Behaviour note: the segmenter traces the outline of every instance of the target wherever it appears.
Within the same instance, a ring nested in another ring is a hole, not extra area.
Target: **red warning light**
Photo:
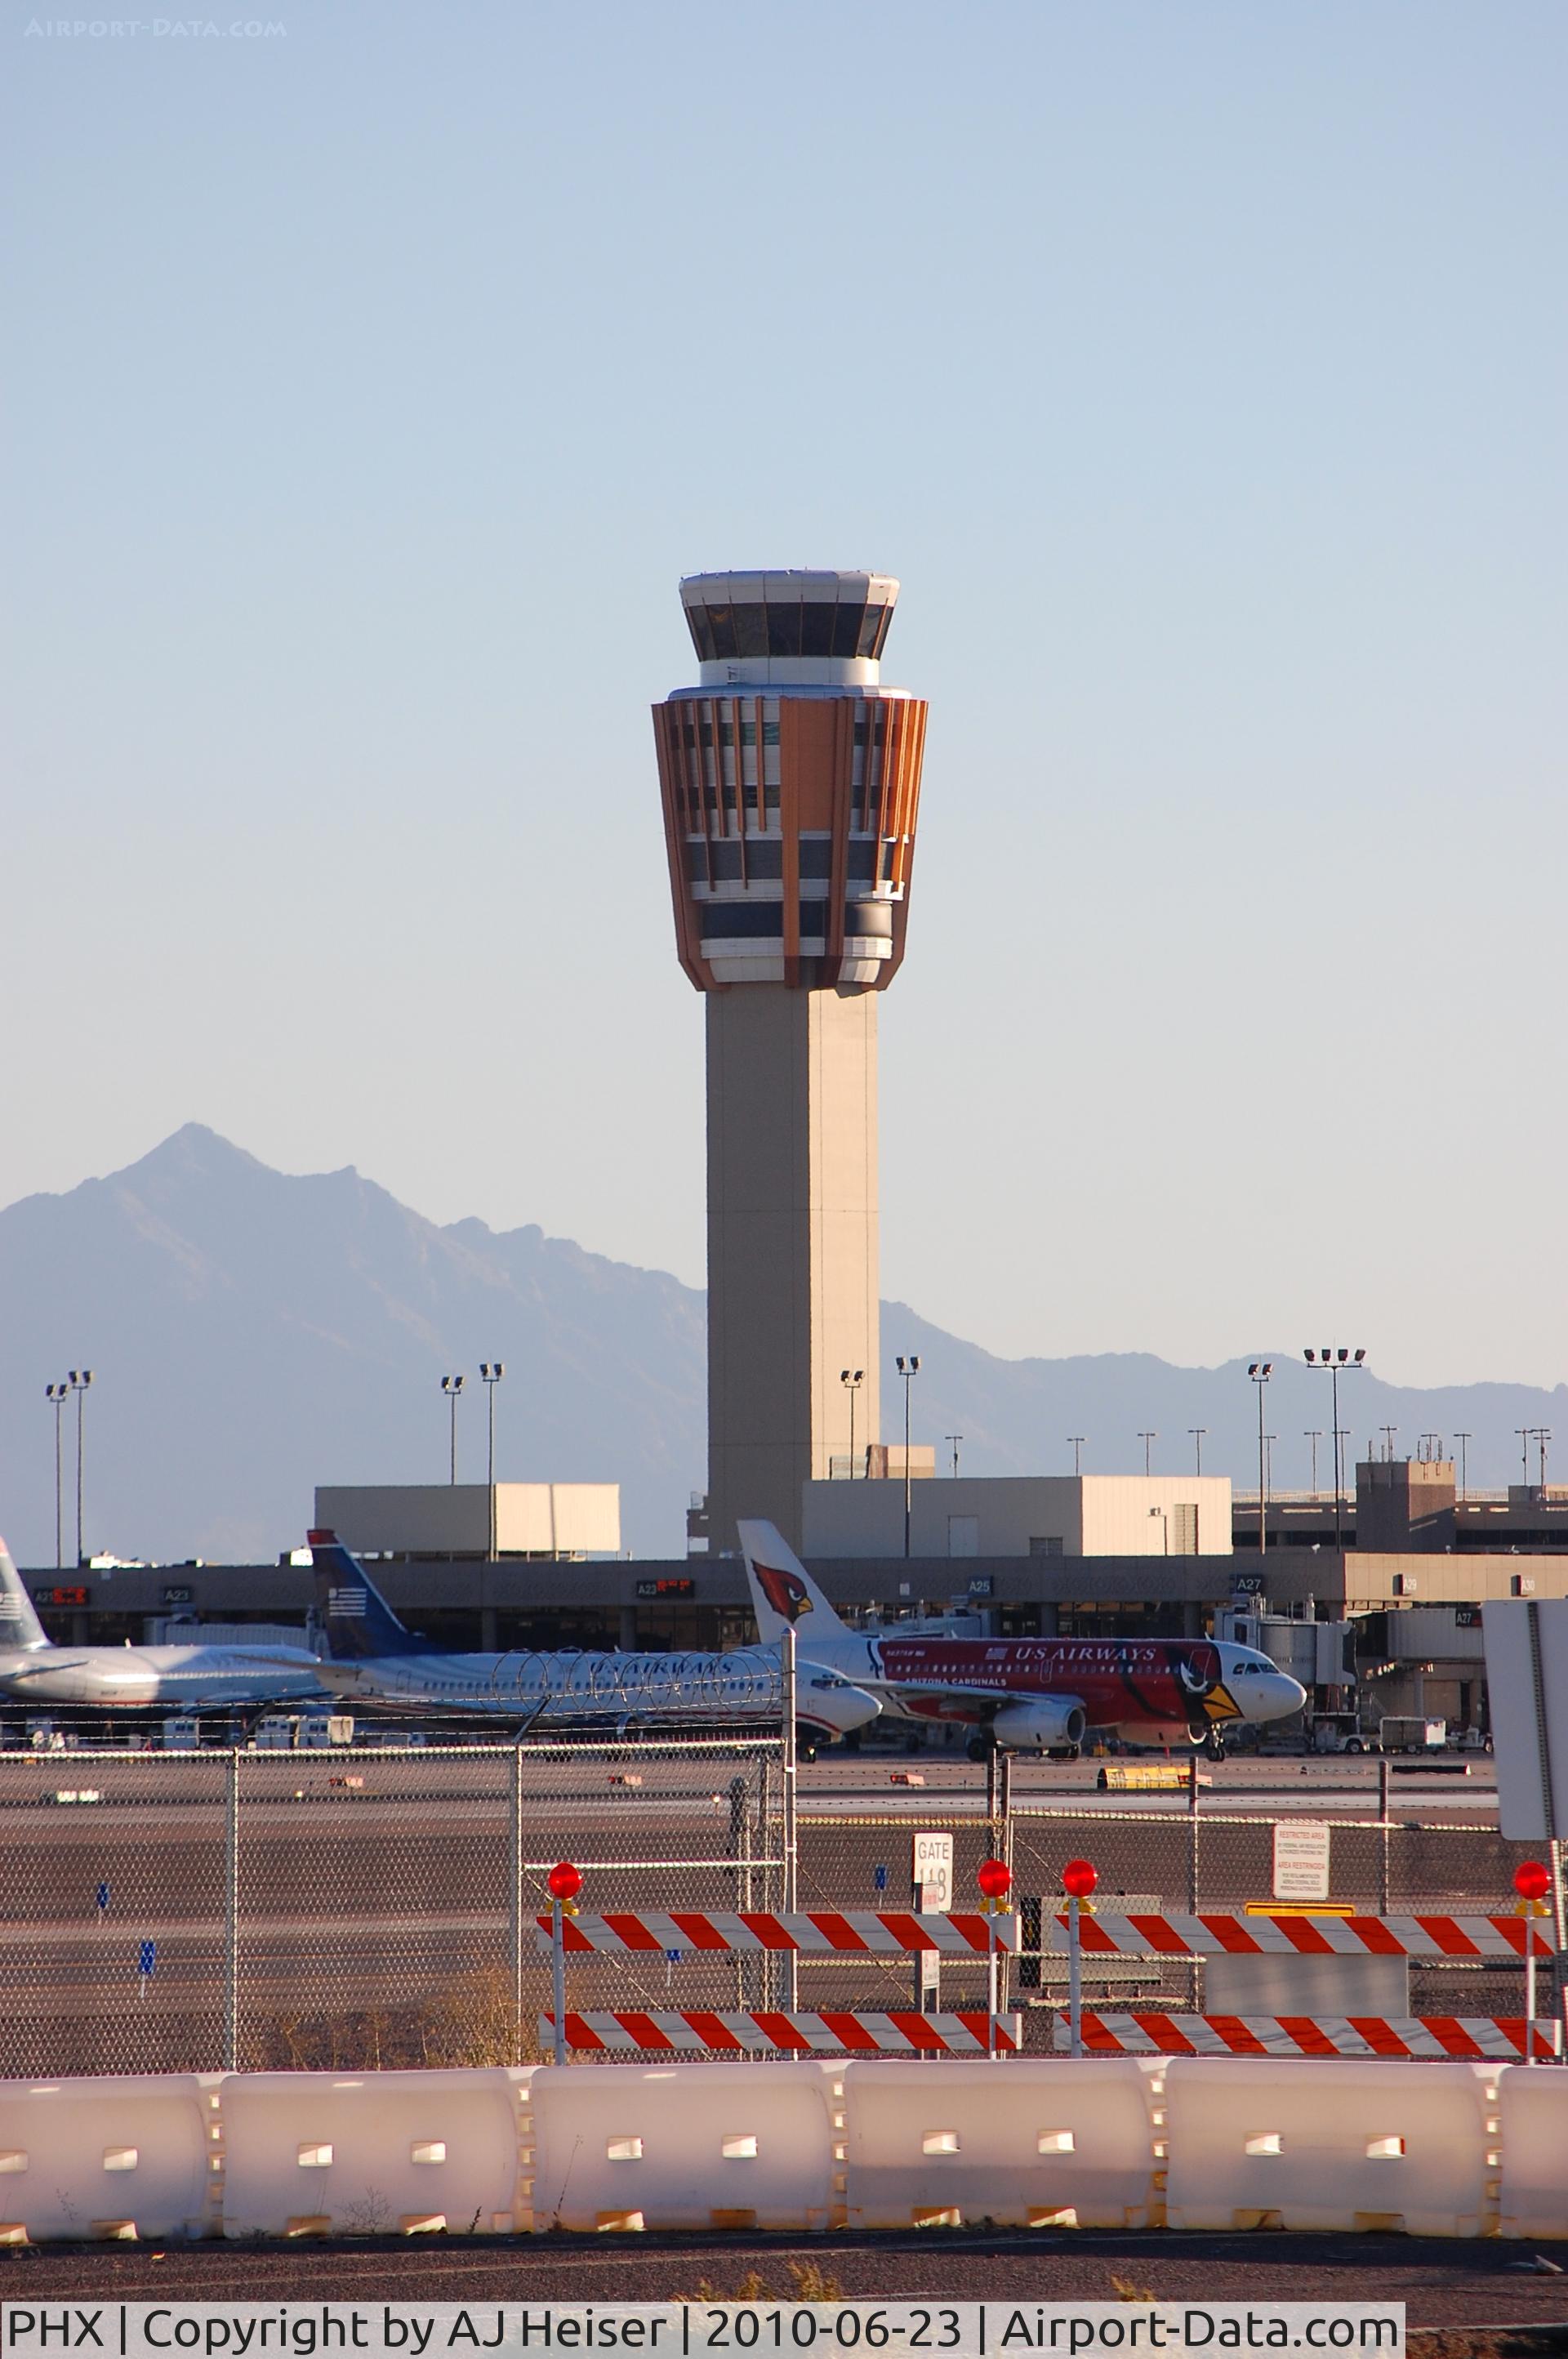
[[[1090,1862],[1082,1858],[1076,1858],[1066,1863],[1062,1872],[1062,1883],[1068,1896],[1083,1899],[1092,1895],[1098,1884],[1098,1871]]]
[[[564,1903],[572,1900],[580,1892],[584,1880],[580,1870],[569,1861],[561,1861],[551,1868],[546,1878],[547,1887],[554,1898]]]
[[[1519,1864],[1514,1873],[1513,1881],[1516,1890],[1522,1898],[1532,1901],[1541,1899],[1549,1890],[1551,1883],[1550,1871],[1541,1862],[1528,1859]]]
[[[976,1880],[982,1894],[989,1901],[1004,1897],[1011,1889],[1013,1881],[1012,1873],[1004,1861],[989,1856],[979,1864]]]

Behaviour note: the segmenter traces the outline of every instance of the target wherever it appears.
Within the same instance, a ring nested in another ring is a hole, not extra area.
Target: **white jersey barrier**
[[[1491,2064],[1176,2059],[1166,2074],[1169,2162],[1167,2222],[1172,2228],[1228,2231],[1269,2226],[1306,2231],[1400,2231],[1425,2235],[1476,2236],[1496,2223],[1498,2188],[1498,2082],[1507,2070],[1552,2073],[1552,2068],[1508,2068]]]
[[[1568,2070],[1506,2070],[1502,2072],[1498,2112],[1501,2158],[1500,2232],[1504,2236],[1532,2238],[1568,2237]]]
[[[519,2135],[529,2075],[502,2069],[346,2073],[274,2072],[228,2076],[222,2083],[223,2219],[227,2234],[286,2236],[318,2234],[506,2233],[520,2224],[516,2217]]]
[[[847,2226],[864,2229],[955,2226],[983,2220],[1021,2227],[1141,2227],[1153,2223],[1162,2183],[1157,2145],[1162,2135],[1162,2089],[1164,2060],[1077,2060],[1067,2071],[957,2062],[934,2071],[918,2061],[848,2071]]]
[[[200,2236],[222,2232],[222,2075],[189,2075],[0,2082],[0,2243],[126,2236]]]
[[[1553,2065],[1097,2057],[911,2061],[875,2059],[394,2072],[180,2076],[0,2083],[0,2242],[170,2237],[749,2228],[792,2231],[1000,2223],[1035,2226],[1391,2230],[1452,2235],[1568,2235],[1568,2070]]]
[[[532,2082],[531,2224],[537,2229],[826,2229],[836,2204],[834,2148],[843,2136],[845,2068],[813,2062],[765,2064],[706,2064],[605,2070],[542,2067]]]

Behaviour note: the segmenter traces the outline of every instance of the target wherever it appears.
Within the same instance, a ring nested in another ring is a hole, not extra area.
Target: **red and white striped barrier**
[[[769,2051],[795,2054],[976,2055],[1017,2053],[1022,2042],[1018,2017],[964,2012],[934,2013],[630,2011],[577,2013],[568,2010],[565,2019],[568,2046],[575,2049],[605,2052],[665,2052],[704,2057]],[[547,2049],[554,2042],[554,2015],[539,2017],[539,2044]]]
[[[1017,1919],[1011,1915],[989,1916],[977,1912],[926,1916],[909,1912],[643,1912],[566,1917],[562,1925],[566,1954],[594,1951],[655,1956],[674,1951],[705,1953],[735,1951],[831,1955],[896,1954],[915,1951],[968,1957],[1017,1951]],[[551,1941],[551,1919],[543,1915],[535,1919],[544,1944]]]
[[[1528,1920],[1519,1916],[1271,1916],[1226,1912],[1123,1916],[1110,1913],[1081,1916],[1079,1929],[1083,1956],[1197,1957],[1219,1954],[1386,1955],[1429,1959],[1524,1959]],[[1067,1914],[1058,1911],[1051,1920],[1050,1951],[1056,1955],[1068,1950]],[[1554,1954],[1549,1931],[1536,1919],[1532,1925],[1534,1955],[1545,1959]]]
[[[1519,2061],[1525,2055],[1524,2017],[1336,2018],[1173,2015],[1158,2011],[1096,2012],[1085,2009],[1082,2018],[1084,2049],[1087,2053],[1255,2058],[1336,2057]],[[1532,2050],[1539,2059],[1554,2057],[1553,2026],[1537,2021]],[[1065,2050],[1071,2043],[1066,2020],[1057,2019],[1054,2045]]]

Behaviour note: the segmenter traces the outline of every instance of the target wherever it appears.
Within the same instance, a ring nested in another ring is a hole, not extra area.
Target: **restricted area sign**
[[[1284,1901],[1327,1901],[1330,1890],[1330,1826],[1325,1822],[1276,1821],[1273,1831],[1272,1897]]]
[[[951,1832],[916,1832],[913,1838],[912,1878],[921,1913],[949,1913],[953,1905],[954,1838]]]

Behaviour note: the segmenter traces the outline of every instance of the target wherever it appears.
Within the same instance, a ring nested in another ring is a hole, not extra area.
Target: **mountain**
[[[641,1555],[682,1554],[687,1495],[703,1484],[704,1299],[669,1276],[619,1264],[530,1226],[498,1234],[473,1218],[441,1228],[353,1171],[285,1177],[199,1125],[189,1125],[126,1170],[0,1211],[0,1526],[23,1563],[53,1559],[53,1440],[44,1386],[73,1364],[95,1371],[85,1406],[86,1547],[159,1559],[265,1560],[304,1536],[316,1483],[441,1481],[448,1471],[448,1422],[438,1377],[462,1369],[473,1391],[459,1407],[460,1475],[482,1479],[486,1445],[479,1361],[502,1358],[508,1371],[497,1397],[497,1472],[504,1478],[621,1482],[624,1543]],[[929,1440],[960,1432],[962,1471],[989,1474],[1070,1470],[1069,1434],[1085,1434],[1085,1472],[1126,1471],[1142,1464],[1141,1429],[1153,1429],[1155,1470],[1192,1465],[1191,1427],[1205,1426],[1204,1469],[1256,1483],[1256,1407],[1243,1362],[1194,1370],[1137,1353],[1003,1362],[892,1303],[883,1307],[885,1431],[902,1421],[892,1354],[919,1353],[912,1430]],[[1515,1427],[1552,1426],[1568,1441],[1568,1391],[1492,1384],[1428,1391],[1391,1387],[1367,1373],[1340,1387],[1351,1458],[1387,1423],[1402,1455],[1425,1433],[1469,1430],[1471,1484],[1505,1483],[1519,1469]],[[1281,1488],[1307,1482],[1306,1428],[1329,1428],[1327,1386],[1281,1350],[1266,1402]],[[74,1552],[74,1404],[67,1404],[65,1556]]]
[[[475,1219],[438,1228],[350,1169],[315,1177],[284,1177],[203,1127],[190,1124],[131,1168],[59,1196],[32,1196],[0,1212],[0,1524],[21,1561],[53,1560],[53,1461],[44,1384],[74,1364],[95,1372],[86,1405],[86,1545],[134,1555],[264,1561],[304,1537],[317,1482],[440,1482],[448,1473],[448,1412],[438,1390],[440,1373],[465,1371],[470,1388],[458,1411],[460,1475],[482,1480],[486,1458],[481,1359],[506,1364],[496,1403],[498,1473],[505,1479],[621,1480],[627,1535],[684,1552],[684,1506],[703,1469],[704,1299],[669,1277],[613,1263],[527,1226],[499,1236]],[[74,1553],[72,1404],[67,1404],[67,1560]]]

